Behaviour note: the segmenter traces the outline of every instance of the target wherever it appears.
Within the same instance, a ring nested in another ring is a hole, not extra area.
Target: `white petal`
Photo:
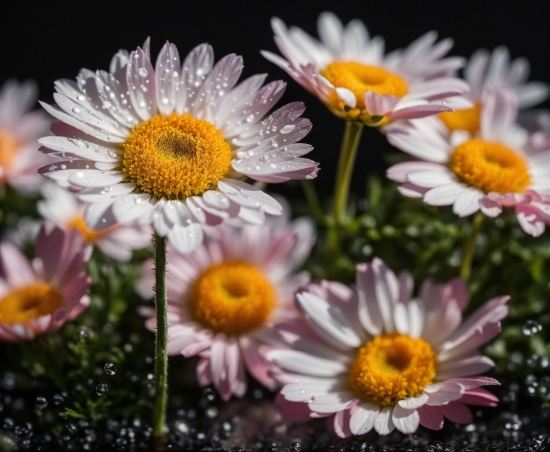
[[[419,414],[416,409],[406,409],[398,404],[394,408],[392,416],[392,420],[396,428],[403,433],[407,434],[414,433],[417,429],[419,425],[420,418]]]

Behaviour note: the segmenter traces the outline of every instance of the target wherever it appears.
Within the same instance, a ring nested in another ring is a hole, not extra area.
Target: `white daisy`
[[[529,74],[529,62],[524,58],[520,58],[510,61],[510,55],[507,47],[499,46],[492,53],[484,49],[479,49],[472,55],[464,69],[463,76],[472,89],[464,95],[474,104],[472,108],[460,110],[453,113],[443,113],[438,116],[451,131],[459,129],[466,130],[473,134],[477,133],[480,128],[480,121],[481,105],[487,92],[496,88],[507,88],[513,91],[517,97],[519,109],[531,107],[547,99],[550,93],[550,87],[544,82],[527,82]]]
[[[368,125],[381,126],[393,120],[417,118],[436,114],[445,111],[452,111],[455,106],[465,108],[471,104],[465,100],[451,101],[452,98],[467,91],[469,86],[462,81],[447,76],[462,66],[464,59],[456,57],[443,58],[452,45],[452,40],[447,39],[435,44],[438,35],[434,32],[425,34],[403,50],[396,50],[384,56],[384,40],[380,37],[370,37],[365,25],[359,20],[353,20],[344,27],[341,22],[333,13],[325,12],[319,16],[318,25],[320,42],[295,26],[289,29],[279,18],[272,18],[272,25],[276,43],[284,58],[267,51],[261,52],[266,58],[280,67],[306,89],[318,97],[333,113],[342,118],[361,121]]]
[[[30,111],[36,102],[37,96],[37,88],[35,82],[27,81],[20,84],[11,79],[0,88],[0,188],[7,184],[24,194],[34,194],[39,186],[45,181],[37,174],[37,170],[49,160],[35,151],[39,148],[36,141],[39,137],[46,133],[50,125],[49,119],[40,111]]]
[[[145,248],[151,243],[152,229],[149,225],[141,225],[123,226],[118,223],[105,228],[100,224],[88,226],[85,221],[85,214],[88,204],[80,201],[76,198],[76,194],[51,183],[47,183],[40,188],[44,199],[38,202],[37,209],[44,219],[66,231],[77,230],[85,243],[95,245],[106,255],[118,261],[129,261],[134,250]]]
[[[538,236],[545,230],[545,224],[550,223],[550,134],[543,132],[529,134],[515,124],[517,113],[517,101],[513,92],[503,88],[486,93],[481,112],[480,132],[472,137],[468,131],[458,130],[451,133],[437,120],[430,118],[417,121],[410,125],[388,133],[389,143],[421,160],[396,164],[388,169],[387,177],[402,184],[399,191],[406,196],[422,198],[427,204],[438,206],[452,205],[454,212],[460,216],[470,215],[479,210],[489,217],[497,217],[507,205],[514,207],[520,225],[529,235]]]
[[[312,284],[296,297],[307,323],[303,328],[288,329],[284,324],[279,327],[291,345],[290,349],[277,349],[266,352],[268,357],[288,372],[277,377],[286,384],[281,391],[282,415],[298,420],[303,419],[307,413],[299,409],[293,415],[292,408],[297,404],[307,405],[310,417],[327,417],[329,425],[339,436],[362,435],[373,429],[383,436],[396,429],[404,433],[414,433],[420,424],[431,429],[441,429],[445,418],[458,423],[471,423],[472,415],[466,404],[494,406],[498,399],[480,386],[499,384],[496,380],[479,375],[493,367],[494,362],[479,353],[479,348],[497,335],[501,328],[500,320],[507,315],[506,296],[492,299],[478,309],[464,322],[461,315],[469,303],[465,282],[458,278],[443,285],[435,285],[429,280],[424,282],[417,299],[412,299],[413,282],[410,274],[403,272],[397,277],[380,259],[374,259],[371,264],[358,264],[357,269],[357,288],[353,290],[338,283],[324,281],[321,285]]]
[[[124,224],[152,224],[159,236],[167,236],[172,244],[183,253],[192,252],[203,240],[202,224],[216,224],[237,216],[248,223],[262,224],[265,213],[281,214],[281,207],[278,202],[258,189],[242,181],[246,177],[265,182],[282,182],[292,179],[314,178],[317,171],[317,163],[300,157],[312,150],[311,145],[296,143],[309,132],[312,124],[301,116],[305,108],[302,103],[291,103],[266,116],[281,96],[286,85],[279,80],[261,87],[266,75],[255,75],[235,86],[243,68],[241,57],[230,53],[215,65],[212,47],[204,43],[191,50],[181,65],[177,48],[168,42],[164,45],[153,68],[147,40],[144,46],[132,52],[120,51],[113,57],[109,72],[82,69],[75,81],[57,80],[55,99],[57,107],[43,104],[44,108],[61,122],[54,125],[55,137],[41,138],[41,150],[57,162],[41,169],[41,173],[63,186],[73,186],[83,189],[77,194],[80,199],[91,204],[86,213],[88,224],[102,224],[105,228],[117,222]]]

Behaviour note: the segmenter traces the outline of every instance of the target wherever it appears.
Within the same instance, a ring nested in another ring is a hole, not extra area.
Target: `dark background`
[[[317,185],[323,193],[330,194],[343,126],[322,104],[300,87],[281,70],[258,54],[261,49],[278,52],[272,38],[270,18],[275,15],[284,20],[287,25],[296,25],[317,37],[316,24],[318,14],[325,10],[332,10],[346,23],[355,17],[365,22],[371,34],[385,37],[387,51],[403,47],[427,31],[436,29],[441,37],[453,37],[456,43],[449,54],[469,57],[479,47],[491,49],[499,45],[507,45],[513,57],[525,56],[531,63],[531,80],[550,81],[550,2],[546,0],[532,1],[413,0],[347,1],[226,1],[222,2],[191,0],[146,2],[145,1],[24,1],[4,3],[0,15],[0,83],[13,76],[19,79],[33,78],[39,83],[41,100],[52,102],[53,82],[59,78],[74,78],[81,67],[92,69],[107,69],[111,57],[119,48],[134,49],[149,35],[152,39],[152,55],[154,60],[164,41],[169,40],[177,45],[182,59],[197,43],[208,42],[213,45],[217,60],[229,52],[243,55],[245,66],[243,77],[262,72],[269,72],[268,81],[280,78],[288,82],[287,90],[280,104],[300,100],[307,104],[305,116],[313,121],[313,130],[303,141],[316,146],[310,157],[322,163]],[[387,165],[381,154],[390,148],[383,136],[373,130],[365,130],[359,154],[353,185],[355,192],[363,193],[366,174],[374,172],[382,174]]]

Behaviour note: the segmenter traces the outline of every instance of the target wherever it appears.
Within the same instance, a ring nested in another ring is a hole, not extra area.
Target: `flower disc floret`
[[[505,194],[510,192],[521,193],[532,183],[526,160],[514,150],[497,142],[492,142],[479,139],[471,139],[455,148],[451,156],[450,165],[453,172],[463,181],[481,190],[485,193],[495,192]]]
[[[419,395],[426,386],[432,382],[436,374],[436,355],[429,343],[419,338],[415,339],[405,335],[394,333],[387,335],[378,336],[359,349],[355,358],[350,367],[349,378],[354,392],[362,399],[383,406],[394,405],[400,400]]]
[[[56,287],[42,281],[31,284],[15,288],[0,300],[0,322],[7,325],[26,324],[30,321],[45,315],[52,314],[61,306],[63,299],[62,293]]]
[[[217,187],[217,183],[229,174],[232,152],[231,148],[217,128],[206,120],[196,118],[188,114],[178,115],[174,113],[168,116],[158,115],[138,125],[133,129],[123,145],[123,171],[131,183],[135,184],[141,193],[147,193],[159,198],[184,200],[188,197],[200,195]]]
[[[443,122],[449,131],[460,130],[465,130],[474,135],[479,131],[480,127],[481,107],[481,103],[477,103],[471,108],[451,112],[439,113],[438,118]]]
[[[0,167],[9,167],[17,153],[17,149],[18,149],[20,145],[13,135],[7,131],[0,129]]]
[[[207,268],[198,278],[192,289],[190,303],[195,318],[202,326],[217,332],[222,332],[228,335],[237,335],[251,331],[264,325],[275,306],[276,294],[273,286],[259,268],[246,262],[238,261],[227,261]]]
[[[377,66],[366,65],[355,62],[350,62],[334,61],[326,67],[326,69],[320,73],[335,86],[339,86],[349,89],[356,97],[358,107],[362,110],[366,108],[364,98],[365,92],[370,91],[380,95],[391,95],[400,98],[407,94],[408,90],[408,84],[403,78],[396,74]],[[333,100],[339,108],[344,108],[343,102],[333,92]]]

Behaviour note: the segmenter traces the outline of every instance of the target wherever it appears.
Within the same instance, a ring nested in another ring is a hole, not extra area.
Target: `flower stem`
[[[167,312],[167,298],[165,282],[166,278],[166,253],[167,237],[161,237],[155,233],[153,239],[153,244],[155,248],[155,296],[156,318],[156,346],[155,369],[155,396],[153,412],[153,432],[156,442],[162,444],[166,414],[168,361],[167,354],[168,327]]]
[[[333,216],[336,227],[339,227],[344,222],[347,206],[350,183],[356,156],[363,128],[363,124],[358,122],[348,121],[346,127],[340,152],[337,174],[334,191],[334,197]]]
[[[476,240],[479,232],[484,221],[485,216],[480,211],[474,217],[469,234],[468,235],[464,244],[462,259],[460,267],[460,275],[465,281],[469,280],[471,273],[471,268],[475,247]]]

